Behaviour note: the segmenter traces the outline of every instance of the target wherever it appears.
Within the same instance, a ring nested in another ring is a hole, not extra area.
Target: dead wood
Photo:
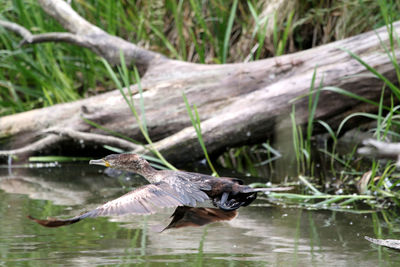
[[[392,239],[377,239],[366,236],[364,238],[370,242],[380,246],[382,246],[390,248],[399,250],[400,248],[400,240]]]
[[[112,63],[119,63],[119,51],[122,49],[130,64],[135,64],[145,70],[142,79],[142,84],[148,130],[157,148],[172,162],[193,160],[202,157],[202,151],[188,116],[182,96],[184,91],[191,104],[196,104],[201,118],[203,137],[209,152],[216,153],[229,147],[264,141],[274,133],[274,128],[278,122],[288,120],[292,105],[296,104],[296,119],[299,124],[307,122],[308,98],[304,96],[293,103],[292,100],[308,93],[313,73],[317,72],[315,85],[339,87],[368,99],[375,100],[379,99],[383,83],[369,72],[341,48],[354,52],[394,83],[396,74],[391,61],[385,53],[382,44],[388,45],[388,35],[385,28],[380,29],[326,45],[284,56],[245,63],[218,65],[207,65],[187,63],[166,58],[158,54],[141,48],[120,38],[110,35],[83,19],[62,0],[40,0],[43,9],[52,16],[80,42],[70,42],[90,49]],[[69,140],[73,136],[49,134],[48,129],[67,129],[72,132],[93,134],[90,143],[95,143],[95,135],[107,133],[84,122],[82,118],[90,119],[106,128],[143,142],[139,128],[123,98],[117,90],[104,94],[77,101],[34,110],[0,118],[0,138],[9,139],[0,155],[16,155],[25,156],[33,152],[39,153],[44,141],[51,136],[51,146],[64,147],[70,144]],[[354,99],[327,90],[321,92],[316,118],[323,120],[335,128],[344,117],[356,111],[372,112],[376,110],[376,106],[364,104]],[[136,106],[139,106],[139,94],[136,86],[131,87]],[[27,39],[28,34],[20,29],[15,30],[5,26]],[[348,121],[348,127],[353,127],[361,123],[355,119]],[[400,33],[400,22],[393,24],[395,32]],[[145,148],[137,147],[136,152],[146,152]],[[104,144],[104,139],[99,139],[98,144]],[[399,55],[400,51],[396,49],[395,54]],[[35,148],[35,144],[42,145]],[[36,149],[23,149],[27,147]]]
[[[397,159],[396,163],[397,167],[400,167],[400,143],[396,143],[380,141],[373,139],[366,139],[361,143],[365,146],[358,148],[357,152],[361,155],[380,158]]]

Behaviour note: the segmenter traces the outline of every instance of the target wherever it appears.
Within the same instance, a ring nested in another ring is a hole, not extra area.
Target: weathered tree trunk
[[[392,81],[396,81],[396,75],[393,65],[382,47],[381,42],[388,45],[388,35],[385,28],[305,51],[279,57],[245,63],[218,65],[205,65],[188,63],[168,59],[150,51],[150,54],[123,40],[109,35],[96,27],[95,34],[80,33],[66,23],[76,23],[66,20],[72,17],[60,18],[51,11],[53,7],[49,4],[59,0],[40,0],[46,12],[53,16],[79,40],[86,40],[84,46],[105,57],[111,62],[118,62],[120,53],[110,53],[120,46],[124,53],[132,55],[129,61],[145,70],[141,81],[148,129],[156,147],[172,162],[193,160],[202,157],[202,151],[188,116],[182,96],[183,92],[187,95],[189,102],[197,106],[202,122],[201,126],[205,143],[209,152],[217,152],[226,148],[246,143],[253,143],[264,141],[273,133],[277,120],[289,120],[288,116],[293,104],[291,100],[308,93],[314,71],[316,71],[315,87],[321,85],[339,87],[365,98],[375,100],[379,99],[383,83],[369,72],[341,48],[349,50],[358,55],[366,62]],[[62,104],[0,118],[0,138],[10,138],[0,155],[25,155],[51,150],[69,145],[71,139],[79,135],[67,134],[68,130],[80,134],[88,133],[105,134],[105,132],[89,125],[83,121],[82,117],[89,119],[105,127],[137,140],[143,140],[139,128],[121,94],[118,90],[70,103]],[[375,107],[329,91],[322,91],[315,117],[325,121],[335,128],[341,120],[351,112],[361,111],[375,111]],[[295,101],[297,122],[303,124],[307,121],[308,96]],[[85,135],[80,135],[80,140],[91,140],[85,147],[108,143],[103,139],[97,139],[95,135],[88,134],[86,139]],[[121,147],[138,152],[145,152],[143,147],[120,144]],[[132,86],[133,97],[138,108],[140,97],[136,86]],[[394,23],[394,30],[400,35],[400,23]],[[71,8],[63,2],[68,12],[73,12]],[[352,126],[357,125],[357,121],[350,121]],[[141,59],[135,62],[135,53]],[[131,48],[137,52],[130,54]],[[396,55],[400,54],[400,50],[396,50]],[[113,42],[114,38],[120,41]],[[78,42],[70,42],[83,45]]]

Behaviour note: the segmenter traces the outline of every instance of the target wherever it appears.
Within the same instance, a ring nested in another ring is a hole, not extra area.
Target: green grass
[[[315,122],[314,120],[315,114],[318,104],[320,94],[323,82],[323,77],[320,81],[318,88],[315,88],[315,83],[317,72],[317,67],[315,67],[312,77],[308,97],[308,115],[307,126],[305,132],[305,134],[301,126],[297,124],[296,119],[296,115],[295,104],[293,104],[292,109],[290,116],[291,121],[292,125],[292,138],[296,160],[298,173],[313,173],[312,150],[312,144],[313,130]],[[325,128],[330,126],[325,123]]]
[[[0,28],[0,107],[0,115],[24,111],[37,107],[41,107],[76,100],[96,89],[96,84],[108,82],[102,78],[105,71],[94,54],[88,50],[64,44],[44,44],[18,47],[21,38]],[[16,1],[8,2],[7,8],[0,13],[0,18],[17,22],[29,29],[34,33],[54,31],[64,31],[53,20],[43,13],[34,1]]]
[[[203,140],[201,126],[200,118],[195,104],[193,104],[193,111],[192,109],[184,92],[183,95],[183,99],[185,103],[187,111],[198,138],[199,143],[202,149],[207,162],[209,166],[212,171],[212,175],[217,176],[219,176],[211,161],[206,148],[205,144]]]

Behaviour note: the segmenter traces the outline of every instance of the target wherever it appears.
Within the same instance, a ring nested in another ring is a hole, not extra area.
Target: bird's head
[[[101,159],[95,160],[90,160],[89,164],[95,165],[99,165],[112,168],[133,172],[141,174],[143,170],[144,170],[150,166],[150,165],[147,161],[136,154],[131,154],[125,153],[127,154],[112,154],[105,157]]]

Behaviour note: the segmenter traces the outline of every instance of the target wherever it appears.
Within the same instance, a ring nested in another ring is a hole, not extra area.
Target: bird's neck
[[[151,167],[149,163],[148,165],[142,166],[144,167],[137,171],[134,171],[138,174],[142,176],[151,183],[152,183],[156,182],[156,178],[155,178],[158,171],[152,167]]]

